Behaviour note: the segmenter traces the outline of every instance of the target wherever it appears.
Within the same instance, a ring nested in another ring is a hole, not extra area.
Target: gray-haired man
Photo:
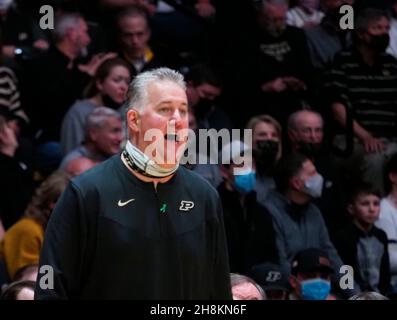
[[[201,177],[179,165],[179,149],[184,146],[183,131],[188,128],[188,108],[183,76],[165,67],[142,73],[135,78],[130,87],[128,102],[127,123],[129,138],[124,151],[73,180],[58,202],[47,228],[40,265],[50,265],[54,271],[54,289],[47,288],[44,274],[39,276],[36,289],[36,299],[90,298],[101,299],[230,299],[231,295],[227,251],[220,199],[215,190]],[[167,155],[167,161],[161,162],[149,151],[155,142],[158,147],[157,154]],[[146,136],[155,133],[154,142]]]

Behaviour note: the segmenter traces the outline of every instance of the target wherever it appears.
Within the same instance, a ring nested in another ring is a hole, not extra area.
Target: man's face
[[[144,51],[148,44],[150,37],[150,30],[148,26],[145,18],[140,16],[135,16],[131,17],[125,17],[119,22],[120,34],[119,38],[122,50],[136,58],[143,58]]]
[[[288,5],[264,3],[263,7],[261,20],[261,24],[269,35],[276,37],[281,35],[284,31],[286,27],[286,17],[288,9]]]
[[[83,19],[79,19],[79,21],[77,25],[73,31],[71,33],[71,37],[74,42],[77,51],[81,52],[84,49],[88,46],[91,40],[89,35],[88,32],[88,28],[87,24]]]
[[[221,93],[222,89],[216,86],[215,86],[208,83],[204,83],[197,86],[195,86],[191,83],[189,83],[187,89],[187,98],[188,96],[189,105],[193,108],[197,105],[198,105],[201,100],[207,100],[212,101],[216,99]]]
[[[104,125],[100,128],[93,129],[90,135],[91,139],[94,143],[99,152],[109,156],[118,153],[120,150],[120,145],[123,138],[122,127],[122,121],[115,117],[108,117],[106,120]]]
[[[233,300],[262,300],[262,296],[258,290],[253,284],[248,282],[245,282],[238,285],[233,286],[232,289]]]
[[[296,127],[289,130],[289,134],[290,138],[293,143],[303,142],[308,143],[314,143],[318,144],[323,142],[323,128],[322,119],[317,115],[313,113],[305,112],[300,115],[296,121]]]
[[[318,174],[317,170],[312,161],[308,160],[303,163],[302,168],[298,174],[292,180],[292,185],[295,190],[298,191],[302,192],[306,194],[305,189],[305,182],[312,177]]]
[[[155,161],[165,168],[172,168],[179,160],[186,142],[188,123],[188,105],[185,90],[175,83],[166,81],[154,82],[148,85],[147,90],[147,99],[145,107],[138,117],[138,136],[137,147],[144,152],[151,158],[161,159],[162,161]],[[145,139],[145,135],[149,129],[156,129],[151,139]],[[151,153],[153,146],[158,146],[157,151],[155,155]],[[160,132],[161,136],[156,135]],[[133,110],[128,112],[134,112]]]
[[[388,20],[386,17],[382,17],[377,21],[373,21],[373,22],[369,24],[368,28],[364,34],[363,33],[363,38],[366,43],[370,42],[372,37],[387,34],[389,34],[390,26],[389,18]]]
[[[354,202],[348,206],[348,210],[350,214],[352,214],[353,218],[365,226],[371,225],[379,218],[380,206],[380,200],[377,195],[369,194],[359,194],[356,198]]]
[[[253,146],[257,146],[256,145],[258,141],[269,140],[273,141],[278,142],[280,141],[280,137],[274,125],[271,124],[266,122],[261,121],[254,127],[253,132],[253,138],[252,136],[253,142]]]

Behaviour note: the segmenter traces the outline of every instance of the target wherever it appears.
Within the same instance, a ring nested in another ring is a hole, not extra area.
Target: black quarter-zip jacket
[[[59,200],[47,226],[39,266],[50,265],[54,272],[54,289],[47,289],[39,284],[42,277],[50,275],[45,273],[39,274],[36,290],[36,299],[230,299],[231,295],[227,253],[221,203],[215,189],[201,177],[181,166],[167,183],[159,183],[155,189],[153,183],[144,182],[135,177],[121,161],[120,155],[116,155],[93,169],[73,179]]]

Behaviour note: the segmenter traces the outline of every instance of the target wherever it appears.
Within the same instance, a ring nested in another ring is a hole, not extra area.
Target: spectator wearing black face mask
[[[294,113],[289,117],[288,124],[288,136],[292,152],[298,152],[308,157],[315,165],[318,171],[324,178],[323,191],[322,196],[314,200],[322,213],[330,234],[331,238],[336,230],[348,220],[344,210],[345,196],[341,175],[334,164],[333,159],[324,142],[324,132],[322,116],[317,112],[306,110],[302,110]]]
[[[189,104],[193,111],[196,118],[198,129],[213,129],[220,130],[225,128],[231,130],[233,127],[232,123],[227,113],[223,111],[219,104],[222,91],[222,84],[220,79],[214,71],[205,65],[194,65],[190,70],[185,77],[187,84],[187,91],[186,91]]]
[[[397,115],[397,60],[385,52],[389,42],[389,34],[390,22],[386,13],[375,9],[365,9],[357,15],[353,37],[354,46],[351,50],[341,52],[336,56],[333,66],[326,75],[323,95],[329,102],[335,119],[340,128],[344,130],[346,123],[346,106],[351,105],[353,112],[353,129],[355,138],[354,153],[352,157],[345,162],[348,166],[349,171],[354,171],[358,169],[362,180],[373,183],[377,189],[383,190],[383,166],[388,157],[397,150],[397,137],[396,133]],[[336,136],[334,143],[343,149],[344,143],[344,137]]]
[[[275,184],[273,179],[274,171],[277,161],[281,158],[282,152],[282,147],[281,140],[282,130],[280,124],[273,117],[266,115],[261,115],[251,118],[248,122],[246,128],[252,130],[253,156],[256,172],[256,179],[255,190],[257,194],[257,201],[263,204],[269,190],[275,189]]]

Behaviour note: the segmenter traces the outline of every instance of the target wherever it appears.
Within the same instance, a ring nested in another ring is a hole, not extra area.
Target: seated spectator
[[[259,203],[264,204],[265,199],[269,191],[275,189],[275,185],[273,177],[275,168],[277,163],[280,159],[282,154],[282,130],[280,125],[277,120],[267,115],[260,115],[252,118],[248,121],[246,129],[252,129],[253,158],[255,169],[256,167],[256,179],[255,190],[257,194],[257,199]]]
[[[13,280],[17,273],[23,268],[32,264],[38,264],[46,226],[53,209],[59,197],[69,182],[69,177],[66,173],[58,171],[54,173],[41,184],[36,191],[23,217],[7,231],[0,244],[0,256],[6,265],[9,279]]]
[[[105,54],[101,53],[94,56],[86,63],[82,63],[81,58],[90,42],[87,23],[83,17],[77,13],[62,13],[54,18],[55,27],[52,31],[54,39],[54,44],[43,56],[27,61],[23,66],[25,74],[22,93],[24,97],[27,111],[38,134],[40,142],[59,141],[62,120],[69,107],[78,99],[101,63],[109,58],[116,57],[115,53]]]
[[[217,75],[209,67],[202,65],[195,65],[190,69],[185,78],[187,83],[187,87],[186,91],[190,108],[192,109],[195,115],[198,129],[214,129],[218,130],[225,129],[231,130],[233,126],[227,113],[223,110],[219,104],[219,99],[222,93],[222,88],[221,81]]]
[[[246,276],[238,274],[232,273],[230,277],[231,279],[231,286],[232,290],[233,300],[266,300],[266,296],[262,288],[250,278]]]
[[[28,124],[29,120],[26,114],[21,105],[20,95],[19,88],[18,80],[14,72],[8,67],[3,64],[3,57],[0,52],[0,109],[6,109],[8,110],[21,120]],[[2,45],[1,33],[0,29],[0,49]]]
[[[387,53],[388,53],[393,56],[397,59],[397,0],[393,0],[392,3],[391,10],[390,25],[390,29],[389,33],[390,41],[389,47],[387,49]]]
[[[90,169],[99,163],[92,160],[86,157],[79,157],[69,161],[64,169],[64,171],[71,175],[72,177],[77,176]]]
[[[235,74],[231,76],[235,92],[230,92],[238,98],[232,103],[239,103],[242,107],[236,108],[238,112],[235,116],[237,124],[244,119],[244,126],[250,117],[265,113],[273,117],[284,127],[287,118],[291,113],[302,108],[306,100],[310,99],[310,88],[312,75],[307,45],[304,32],[297,28],[286,25],[286,16],[288,9],[288,1],[271,0],[257,1],[257,28],[248,35],[244,34],[244,39],[233,48],[234,64],[229,67]],[[243,109],[244,113],[239,112]]]
[[[78,147],[67,154],[61,162],[60,169],[64,169],[71,160],[80,157],[86,157],[96,162],[100,162],[105,160],[111,156],[117,153],[121,150],[121,144],[123,137],[122,126],[122,122],[120,114],[112,109],[104,107],[97,107],[88,115],[85,130],[85,141]]]
[[[288,135],[291,151],[301,153],[307,156],[314,164],[320,174],[324,177],[323,190],[321,197],[315,199],[315,204],[319,207],[330,233],[331,239],[334,232],[348,220],[345,214],[345,202],[346,202],[342,178],[340,172],[339,167],[337,167],[330,151],[324,137],[324,122],[322,117],[319,113],[308,110],[294,112],[289,118],[288,123]]]
[[[222,149],[222,164],[220,165],[223,181],[217,189],[222,202],[226,235],[229,253],[229,262],[231,272],[245,273],[251,266],[266,261],[277,261],[277,252],[273,227],[271,217],[265,212],[263,207],[257,201],[254,189],[255,185],[255,172],[248,162],[248,158],[249,146],[238,140],[234,140],[230,144],[226,144]],[[256,238],[253,237],[253,230],[260,226],[260,229],[255,231]],[[261,224],[257,223],[253,217],[259,217]],[[237,164],[240,157],[242,157],[243,163]],[[243,172],[237,172],[239,168]]]
[[[331,290],[331,276],[334,272],[334,270],[331,266],[331,262],[326,252],[320,249],[312,248],[299,251],[292,261],[291,275],[289,279],[292,290],[291,294],[289,296],[289,300],[335,300],[336,298],[330,294]]]
[[[383,198],[380,203],[380,211],[379,218],[375,223],[376,226],[381,229],[387,234],[388,242],[388,250],[390,262],[391,282],[393,294],[397,294],[397,154],[394,154],[387,163],[385,170],[386,173],[385,182],[386,197]]]
[[[287,300],[289,294],[290,288],[288,277],[288,273],[280,266],[275,264],[269,263],[263,263],[252,267],[247,274],[255,281],[260,285],[266,294],[267,300]]]
[[[313,203],[313,199],[320,197],[322,193],[323,183],[323,177],[317,172],[316,168],[308,158],[298,153],[294,153],[281,160],[277,168],[275,178],[276,186],[278,192],[270,191],[266,200],[265,207],[272,217],[276,238],[278,253],[280,259],[279,264],[289,270],[293,258],[300,251],[310,248],[318,248],[324,250],[330,258],[332,265],[335,270],[339,270],[343,263],[330,240],[327,228],[325,224],[320,211],[317,206]],[[333,280],[338,282],[338,272]],[[356,293],[345,291],[346,296],[347,295]],[[258,222],[255,229],[261,230]]]
[[[298,0],[297,5],[288,10],[287,15],[287,25],[294,26],[300,28],[309,28],[318,25],[321,21],[325,14],[318,10],[319,8],[319,0]]]
[[[375,291],[384,294],[388,293],[390,289],[390,269],[388,249],[388,242],[386,233],[374,225],[379,216],[380,208],[380,194],[369,185],[365,184],[361,184],[353,188],[347,209],[352,218],[351,222],[341,228],[334,238],[334,243],[340,256],[345,264],[352,266],[354,273],[354,278],[361,291]]]
[[[84,140],[86,120],[87,116],[93,111],[95,107],[103,106],[117,110],[121,107],[126,98],[128,87],[130,80],[129,66],[122,60],[117,58],[104,61],[98,68],[88,88],[87,93],[88,99],[76,101],[70,108],[63,120],[61,130],[61,146],[63,154],[65,155],[80,145]]]
[[[310,55],[311,65],[317,70],[319,74],[332,63],[335,55],[340,51],[347,48],[350,44],[350,39],[349,32],[340,28],[339,24],[341,16],[339,12],[339,8],[348,1],[343,0],[320,0],[322,10],[325,14],[320,24],[311,28],[305,29]]]
[[[25,14],[20,11],[17,6],[16,1],[12,0],[1,1],[0,6],[0,14],[1,28],[3,31],[3,41],[4,45],[2,48],[2,54],[9,58],[13,58],[17,55],[22,55],[27,58],[27,57],[31,58],[35,53],[35,51],[46,50],[49,48],[49,43],[44,32],[39,27],[38,23],[32,19],[32,17]]]
[[[0,300],[34,300],[34,292],[36,283],[34,281],[24,280],[25,281],[20,281],[14,282],[6,286],[6,287],[2,293],[1,292]]]
[[[149,45],[149,41],[151,36],[151,32],[148,20],[147,11],[143,8],[139,6],[131,6],[122,10],[116,17],[117,31],[116,37],[117,39],[118,53],[119,57],[125,60],[130,67],[131,76],[134,77],[143,71],[154,68],[164,66],[165,62],[153,51]]]
[[[220,169],[218,163],[211,163],[208,154],[208,150],[200,150],[199,139],[199,133],[195,116],[191,108],[189,108],[189,128],[194,135],[194,136],[189,137],[187,146],[182,163],[188,168],[192,170],[205,178],[210,182],[213,187],[217,188],[221,184],[222,180]]]
[[[382,192],[384,187],[383,176],[383,168],[386,157],[397,150],[395,126],[397,115],[397,60],[385,53],[389,40],[389,31],[390,23],[387,14],[382,11],[371,9],[366,9],[358,13],[355,23],[353,48],[338,54],[332,67],[327,74],[326,79],[324,96],[330,102],[335,119],[339,127],[339,134],[346,126],[346,108],[351,106],[353,117],[353,128],[355,140],[353,155],[345,161],[350,171],[357,172],[361,179],[372,184]],[[337,135],[334,142],[338,147],[343,148],[345,144],[345,138]]]
[[[17,152],[20,144],[19,138],[20,134],[20,128],[14,115],[7,109],[0,109],[0,116],[0,192],[2,199],[0,203],[0,229],[3,228],[6,230],[12,226],[21,216],[30,200],[33,190],[33,186],[32,175],[29,168],[21,158]]]

